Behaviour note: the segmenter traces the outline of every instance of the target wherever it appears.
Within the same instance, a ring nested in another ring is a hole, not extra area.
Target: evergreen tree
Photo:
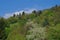
[[[13,14],[13,18],[14,17],[17,15]]]
[[[25,12],[23,10],[22,15],[25,15]]]

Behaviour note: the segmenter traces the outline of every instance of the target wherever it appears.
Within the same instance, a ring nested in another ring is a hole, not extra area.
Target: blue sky
[[[44,9],[49,8],[57,4],[60,5],[60,0],[0,0],[0,16],[4,16],[7,12],[7,14],[10,13],[10,15],[13,11],[14,12],[27,9]]]

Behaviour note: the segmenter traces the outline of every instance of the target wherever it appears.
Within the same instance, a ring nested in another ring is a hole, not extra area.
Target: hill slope
[[[7,18],[9,19],[5,19],[3,20],[7,20],[6,25],[6,27],[3,23],[4,26],[2,27],[6,28],[4,30],[5,30],[3,34],[2,32],[3,35],[5,33],[6,34],[2,36],[1,34],[2,39],[3,40],[3,37],[4,39],[6,35],[6,40],[60,40],[60,6],[56,6],[54,7],[53,7],[49,9],[42,10],[36,11],[35,10],[30,14],[26,14],[24,11],[21,16],[19,13],[19,15],[15,15],[14,13],[13,17]],[[3,32],[3,29],[1,29],[2,31]],[[1,19],[0,21],[2,21]],[[1,24],[1,26],[2,26],[2,25]]]

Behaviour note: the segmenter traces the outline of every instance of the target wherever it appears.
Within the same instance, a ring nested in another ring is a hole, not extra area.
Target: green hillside
[[[33,13],[27,14],[24,12],[23,11],[21,16],[21,14],[17,15],[14,14],[14,15],[9,18],[6,19],[2,17],[0,19],[0,40],[60,40],[60,6],[56,6],[58,5],[55,6],[48,9],[40,10],[37,11],[35,10],[31,12]]]

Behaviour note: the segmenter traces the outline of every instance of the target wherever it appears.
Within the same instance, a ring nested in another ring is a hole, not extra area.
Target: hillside
[[[0,39],[3,40],[60,40],[60,6],[57,6],[57,5],[53,7],[48,9],[35,11],[36,10],[32,11],[32,13],[31,14],[27,14],[24,12],[23,11],[21,16],[21,14],[17,15],[14,14],[13,17],[7,18],[9,19],[1,18],[0,19],[0,33],[1,31],[0,35]]]

